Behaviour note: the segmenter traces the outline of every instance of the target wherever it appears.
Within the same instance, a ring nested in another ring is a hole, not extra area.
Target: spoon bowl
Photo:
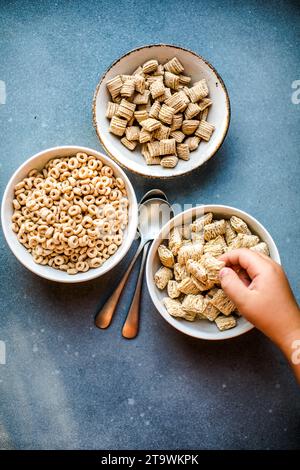
[[[144,202],[139,205],[139,215],[138,230],[142,240],[146,243],[146,242],[154,239],[157,235],[161,229],[170,219],[174,217],[173,211],[170,205],[166,200],[159,198],[150,198]]]

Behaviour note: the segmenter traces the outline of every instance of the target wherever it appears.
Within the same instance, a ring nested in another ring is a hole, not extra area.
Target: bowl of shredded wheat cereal
[[[157,44],[138,48],[124,55],[112,64],[102,77],[96,88],[93,103],[93,122],[98,137],[102,145],[110,156],[121,165],[138,174],[146,177],[169,178],[188,173],[201,165],[215,154],[224,141],[230,122],[230,105],[228,93],[221,77],[211,64],[194,52],[173,45]]]
[[[269,256],[280,264],[280,257],[274,241],[264,226],[252,216],[243,211],[230,206],[218,205],[206,205],[189,209],[179,214],[164,226],[152,245],[149,252],[146,270],[148,287],[152,300],[162,317],[172,326],[186,334],[198,338],[210,340],[218,340],[235,337],[252,329],[253,325],[240,315],[234,303],[227,297],[220,284],[219,272],[225,265],[220,256],[228,251],[240,248],[247,248],[263,256]]]

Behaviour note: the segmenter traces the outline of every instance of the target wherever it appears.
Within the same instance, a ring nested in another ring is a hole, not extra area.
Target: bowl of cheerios
[[[194,52],[175,45],[157,44],[138,48],[129,52],[113,63],[104,74],[98,84],[94,95],[93,106],[93,123],[100,142],[110,156],[121,165],[142,176],[157,178],[170,178],[188,173],[203,164],[217,152],[226,137],[230,121],[230,101],[224,82],[214,67],[203,58]]]
[[[252,216],[243,211],[230,206],[216,205],[205,205],[189,209],[177,215],[163,227],[150,249],[146,269],[147,283],[151,298],[158,311],[167,322],[178,330],[192,337],[210,340],[219,340],[238,336],[252,329],[253,325],[240,315],[232,301],[227,297],[220,284],[219,273],[225,264],[220,257],[228,251],[240,248],[247,248],[253,251],[270,257],[280,264],[280,257],[274,241],[265,227]]]
[[[121,168],[108,157],[90,148],[75,146],[64,146],[47,149],[35,155],[23,163],[12,176],[5,190],[2,202],[1,214],[3,231],[9,247],[22,264],[37,275],[53,281],[69,283],[86,281],[101,276],[118,264],[127,252],[136,235],[138,216],[137,202],[134,190],[129,180]]]

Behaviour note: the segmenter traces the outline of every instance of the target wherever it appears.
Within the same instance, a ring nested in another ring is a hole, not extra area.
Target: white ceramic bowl
[[[120,262],[127,252],[135,236],[137,227],[138,215],[138,211],[136,198],[134,190],[128,178],[120,167],[108,157],[90,148],[75,146],[63,146],[47,149],[31,157],[20,166],[13,175],[8,183],[3,196],[1,211],[1,218],[3,230],[6,240],[10,248],[19,261],[27,268],[34,273],[49,280],[66,283],[74,283],[87,281],[100,276],[109,271]],[[88,270],[87,272],[70,275],[63,271],[60,271],[50,267],[41,265],[35,263],[31,255],[26,249],[18,240],[16,234],[12,231],[11,224],[11,219],[13,212],[12,202],[14,191],[14,186],[26,176],[30,170],[34,168],[41,169],[51,158],[58,157],[71,156],[78,152],[83,152],[94,156],[113,168],[115,175],[120,177],[125,181],[129,203],[129,221],[125,232],[124,241],[117,251],[102,266]]]
[[[230,104],[228,94],[222,79],[213,66],[200,56],[193,52],[181,47],[163,44],[140,47],[129,52],[113,63],[102,77],[96,89],[93,102],[93,121],[99,140],[109,155],[121,165],[134,172],[147,177],[170,178],[190,172],[201,165],[215,154],[220,147],[224,140],[229,126],[230,118]],[[203,78],[207,80],[213,104],[210,109],[207,121],[215,125],[215,130],[209,142],[202,141],[196,150],[191,153],[191,157],[189,161],[180,160],[177,166],[172,169],[163,168],[159,165],[150,166],[146,164],[138,146],[136,150],[132,152],[122,145],[119,137],[109,133],[109,121],[105,116],[107,104],[110,98],[106,85],[107,81],[119,74],[130,74],[140,65],[153,58],[164,64],[175,55],[185,67],[185,73],[191,76],[193,82]]]
[[[239,318],[236,327],[225,331],[220,332],[215,324],[205,320],[192,322],[184,320],[177,319],[169,315],[161,300],[166,296],[166,291],[161,291],[155,286],[153,278],[155,273],[161,264],[158,257],[157,250],[162,241],[168,238],[168,234],[172,228],[181,225],[183,221],[188,225],[191,221],[207,212],[212,212],[218,218],[229,218],[233,215],[240,217],[247,223],[251,231],[268,244],[271,258],[280,264],[280,259],[278,251],[274,241],[269,233],[256,219],[245,212],[230,206],[218,205],[205,205],[189,209],[179,214],[169,221],[162,229],[158,236],[154,241],[149,252],[146,270],[147,283],[150,295],[154,304],[161,315],[167,322],[178,330],[192,337],[210,340],[220,340],[238,336],[252,329],[254,326],[243,317]]]

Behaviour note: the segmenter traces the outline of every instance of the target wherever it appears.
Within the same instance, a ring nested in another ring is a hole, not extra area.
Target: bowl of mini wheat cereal
[[[15,172],[8,183],[2,201],[1,215],[3,231],[9,247],[20,262],[27,268],[36,274],[49,280],[67,283],[82,282],[101,276],[109,271],[120,262],[127,252],[136,234],[138,213],[135,193],[128,178],[120,167],[108,157],[90,148],[75,146],[63,146],[44,150],[25,161]]]
[[[188,173],[203,164],[217,152],[226,137],[230,121],[230,101],[224,82],[214,67],[203,58],[194,52],[174,45],[158,44],[138,48],[127,53],[112,64],[103,75],[97,86],[93,101],[93,123],[100,142],[110,156],[122,166],[142,176],[157,178],[170,178]]]
[[[192,337],[210,340],[220,340],[238,336],[252,329],[253,325],[240,315],[232,301],[225,294],[220,285],[219,274],[225,263],[219,259],[222,254],[233,249],[246,248],[270,257],[280,264],[280,257],[274,241],[264,226],[252,216],[243,211],[230,206],[216,205],[205,205],[189,209],[179,214],[164,226],[150,248],[146,269],[147,283],[150,295],[155,306],[161,315],[167,322],[178,330]]]

